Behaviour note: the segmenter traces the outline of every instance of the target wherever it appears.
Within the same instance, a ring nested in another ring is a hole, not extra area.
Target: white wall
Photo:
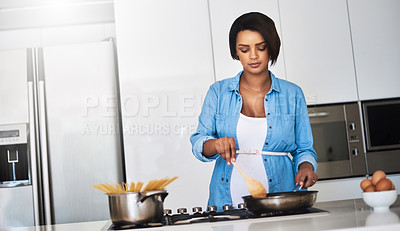
[[[214,163],[202,163],[193,156],[189,139],[196,129],[203,99],[209,86],[214,82],[214,78],[211,39],[208,17],[208,8],[206,0],[174,0],[164,1],[154,0],[142,1],[120,0],[115,2],[115,14],[119,69],[120,89],[122,102],[122,119],[124,130],[124,142],[126,174],[128,182],[148,181],[152,179],[160,179],[166,177],[179,176],[177,180],[167,187],[169,194],[165,201],[164,206],[176,212],[176,208],[185,207],[190,211],[194,207],[202,206],[205,210],[208,194],[208,187]]]

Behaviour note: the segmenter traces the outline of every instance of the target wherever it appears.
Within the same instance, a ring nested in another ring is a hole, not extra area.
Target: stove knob
[[[238,203],[238,208],[241,209],[245,209],[246,207],[244,203],[240,203],[239,205]]]
[[[177,211],[177,213],[183,214],[187,213],[187,209],[185,208],[178,208]]]
[[[192,210],[194,213],[198,213],[202,212],[202,208],[200,207],[196,207],[192,208]]]
[[[224,211],[228,211],[233,209],[232,206],[233,205],[224,205],[223,208]]]
[[[213,212],[217,211],[217,207],[215,206],[208,206],[207,209],[208,212]]]
[[[164,213],[165,215],[169,215],[172,214],[172,210],[170,209],[164,209]]]

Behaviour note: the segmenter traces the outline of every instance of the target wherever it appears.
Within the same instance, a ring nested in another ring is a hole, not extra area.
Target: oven
[[[357,176],[364,176],[368,174],[366,166],[365,150],[363,140],[363,132],[360,111],[360,104],[356,103],[345,103],[347,104],[325,105],[309,106],[308,110],[313,136],[314,145],[313,146],[317,154],[318,160],[318,166],[317,173],[320,179],[330,179]]]
[[[400,98],[396,98],[394,99],[387,99],[362,102],[362,107],[365,131],[366,149],[366,153],[369,172],[372,173],[377,170],[382,170],[388,173],[396,173],[400,172]]]

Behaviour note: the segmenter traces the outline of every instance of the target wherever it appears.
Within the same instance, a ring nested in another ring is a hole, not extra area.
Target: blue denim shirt
[[[295,187],[294,179],[300,164],[306,161],[312,164],[315,172],[317,168],[317,157],[313,147],[313,139],[308,114],[307,107],[303,93],[300,87],[290,82],[277,78],[270,72],[272,82],[271,88],[264,98],[264,106],[268,127],[267,135],[263,147],[263,151],[280,152],[289,152],[293,158],[286,156],[263,155],[263,161],[269,181],[269,192],[279,192],[292,191]],[[210,86],[204,101],[196,132],[191,137],[192,151],[196,158],[204,162],[216,161],[209,189],[209,196],[208,205],[217,206],[220,211],[223,205],[232,204],[230,192],[230,182],[233,166],[227,165],[225,160],[218,154],[208,158],[203,155],[203,143],[207,140],[224,137],[233,137],[236,141],[236,148],[239,149],[236,134],[237,124],[242,107],[242,98],[239,91],[239,82],[242,72],[239,72],[235,77],[216,82]]]

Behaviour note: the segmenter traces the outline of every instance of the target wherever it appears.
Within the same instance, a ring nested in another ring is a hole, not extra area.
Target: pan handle
[[[167,192],[159,192],[152,194],[144,196],[145,197],[142,197],[139,201],[142,203],[147,199],[151,197],[160,196],[161,196],[161,201],[163,202],[165,198],[168,194]]]
[[[294,190],[294,192],[303,190],[302,187],[302,185],[298,184],[297,184],[294,189],[293,192]]]

